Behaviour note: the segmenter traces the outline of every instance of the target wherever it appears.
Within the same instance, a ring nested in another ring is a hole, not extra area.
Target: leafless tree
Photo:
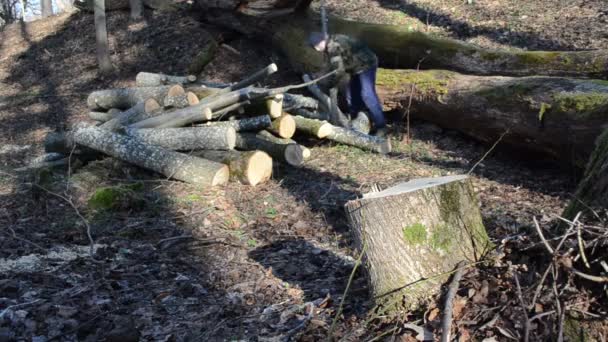
[[[94,22],[96,35],[97,53],[97,58],[100,70],[103,75],[111,74],[113,68],[110,60],[106,21],[105,6],[105,0],[94,0]]]

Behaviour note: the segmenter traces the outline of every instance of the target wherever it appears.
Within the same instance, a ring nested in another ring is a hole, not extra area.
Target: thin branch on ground
[[[514,273],[514,277],[516,285],[518,299],[520,303],[525,319],[524,326],[524,335],[523,340],[524,342],[528,342],[529,340],[530,324],[530,320],[528,316],[527,307],[523,298],[523,296],[520,284],[516,273]]]
[[[442,333],[441,342],[449,342],[450,340],[453,310],[453,301],[458,290],[460,281],[464,272],[464,267],[465,263],[466,262],[462,261],[457,264],[456,268],[457,270],[449,286],[448,293],[447,292],[444,308],[444,316],[443,314],[441,329]]]
[[[328,335],[327,341],[331,341],[334,330],[336,325],[339,318],[342,313],[344,303],[347,297],[348,292],[354,278],[356,272],[362,261],[362,259],[366,249],[365,243],[362,248],[359,256],[356,261],[352,271],[350,275],[340,303],[337,311],[329,330]]]

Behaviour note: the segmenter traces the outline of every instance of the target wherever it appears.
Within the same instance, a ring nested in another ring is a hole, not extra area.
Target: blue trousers
[[[376,129],[384,128],[386,124],[381,104],[375,88],[376,78],[376,72],[377,68],[373,67],[357,75],[352,75],[350,82],[343,91],[348,109],[348,111],[352,116],[361,111],[365,111],[369,112],[370,118]]]

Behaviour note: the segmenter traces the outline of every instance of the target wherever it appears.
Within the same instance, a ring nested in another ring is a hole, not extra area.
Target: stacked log
[[[70,132],[48,134],[45,148],[49,152],[87,156],[86,160],[109,156],[161,174],[165,177],[205,186],[225,185],[229,178],[244,184],[256,185],[271,178],[274,160],[290,166],[302,166],[311,155],[311,150],[291,139],[297,131],[319,139],[326,139],[384,154],[390,152],[390,141],[360,132],[332,125],[316,118],[325,118],[326,114],[316,112],[324,107],[315,99],[300,95],[288,94],[289,90],[313,85],[324,77],[297,85],[278,88],[253,87],[277,71],[277,66],[272,64],[233,84],[213,84],[202,81],[193,76],[181,76],[140,72],[136,78],[136,86],[131,88],[98,90],[88,95],[87,104],[91,111],[89,117],[98,122],[97,126],[78,122]],[[306,117],[290,114],[287,110],[297,113],[310,113]]]

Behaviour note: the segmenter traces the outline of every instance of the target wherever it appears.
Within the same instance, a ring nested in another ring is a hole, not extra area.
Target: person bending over
[[[381,103],[375,89],[378,61],[377,57],[370,48],[360,41],[345,35],[337,34],[328,38],[319,33],[313,33],[310,37],[310,43],[316,50],[325,52],[329,60],[330,69],[339,70],[330,87],[330,95],[333,105],[337,104],[337,92],[339,92],[347,107],[346,111],[353,117],[361,111],[368,112],[374,127],[374,134],[381,135],[386,135],[386,123]],[[334,118],[340,125],[344,122],[344,118]]]

